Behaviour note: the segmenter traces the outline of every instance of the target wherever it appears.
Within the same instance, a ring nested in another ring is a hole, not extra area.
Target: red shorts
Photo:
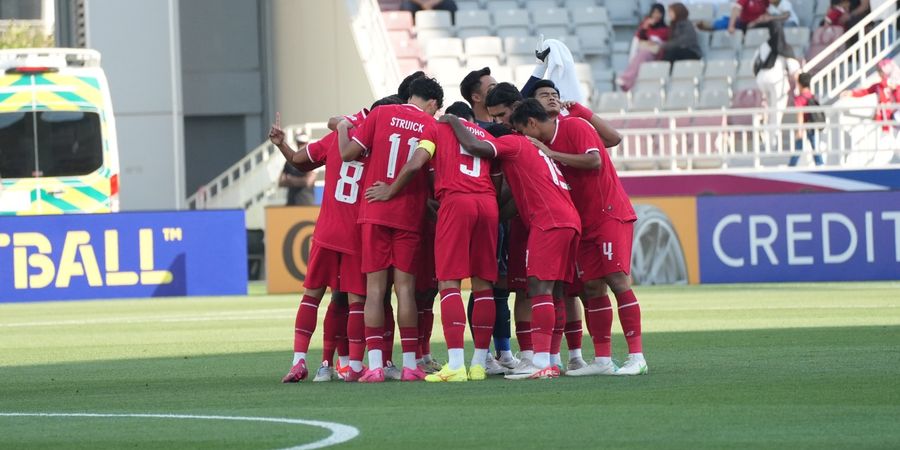
[[[435,243],[435,262],[438,280],[444,281],[459,280],[476,277],[493,282],[497,280],[498,207],[494,195],[477,195],[455,194],[444,198],[439,209]]]
[[[517,216],[510,219],[508,243],[508,267],[507,271],[508,287],[510,291],[523,291],[527,289],[526,258],[526,251],[528,239],[528,229],[520,217]]]
[[[595,280],[617,272],[623,272],[630,275],[630,267],[632,252],[634,222],[623,222],[610,218],[602,223],[596,232],[592,233],[592,237],[581,241],[577,258],[579,275],[583,281]]]
[[[416,276],[416,292],[426,292],[437,288],[437,280],[435,274],[435,223],[427,219],[426,221],[422,236],[422,241],[419,247],[419,252],[417,258],[418,262]]]
[[[580,270],[578,270],[576,263],[576,273],[571,283],[567,283],[565,287],[565,292],[568,297],[576,297],[581,296],[584,290],[584,285],[580,278]],[[579,244],[579,249],[581,248],[581,244]]]
[[[526,255],[526,272],[529,277],[534,277],[543,281],[557,281],[572,282],[575,274],[575,261],[578,250],[578,245],[580,237],[578,231],[572,228],[555,228],[543,230],[532,226],[528,237],[528,249]]]
[[[421,239],[420,233],[375,224],[363,223],[362,228],[362,263],[361,268],[363,273],[372,273],[393,267],[407,273],[417,273],[417,254]]]
[[[340,252],[317,245],[313,242],[309,256],[308,268],[304,282],[304,287],[308,289],[316,289],[330,286],[333,292],[338,291],[366,296],[366,277],[360,268],[361,262],[361,255],[354,255]]]

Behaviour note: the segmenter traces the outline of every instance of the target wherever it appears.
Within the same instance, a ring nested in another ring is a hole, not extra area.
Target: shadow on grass
[[[424,438],[457,446],[508,446],[511,438],[529,437],[515,447],[546,447],[563,441],[572,446],[593,448],[599,443],[629,447],[817,446],[889,446],[900,442],[900,347],[900,326],[882,326],[669,333],[645,334],[645,347],[652,374],[643,377],[563,378],[557,380],[514,382],[501,379],[436,386],[424,383],[387,383],[378,386],[304,382],[298,385],[281,385],[280,378],[289,367],[290,351],[101,361],[1,368],[0,411],[189,413],[304,418],[351,423],[364,433],[349,446],[420,446]],[[624,349],[624,342],[618,335],[613,348]],[[443,345],[434,345],[435,355],[445,354]],[[593,354],[586,336],[585,356]],[[0,418],[0,436],[6,434]]]

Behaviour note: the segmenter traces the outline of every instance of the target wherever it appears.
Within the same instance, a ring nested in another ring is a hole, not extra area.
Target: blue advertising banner
[[[698,197],[697,208],[701,283],[804,281],[900,280],[900,191],[879,192]]]
[[[248,278],[244,212],[239,210],[223,211],[144,212],[128,213],[43,216],[10,216],[0,218],[0,302],[203,295],[246,295]]]

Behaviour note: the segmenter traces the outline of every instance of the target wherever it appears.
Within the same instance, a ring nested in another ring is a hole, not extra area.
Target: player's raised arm
[[[349,138],[349,129],[353,127],[352,123],[345,119],[339,123],[337,128],[340,153],[343,161],[348,162],[357,159],[365,149],[359,143]]]
[[[460,144],[467,152],[474,156],[482,158],[493,158],[496,156],[494,148],[491,144],[486,141],[482,141],[478,139],[460,122],[459,118],[450,114],[444,114],[439,121],[450,125]]]
[[[604,144],[608,148],[616,146],[623,140],[620,133],[607,122],[594,113],[588,108],[576,102],[564,102],[563,106],[568,110],[570,114],[576,117],[580,117],[586,120],[594,127]]]
[[[293,150],[285,141],[285,133],[280,124],[280,113],[276,112],[275,121],[270,130],[269,135],[270,142],[277,147],[285,159],[294,166],[300,168],[300,166],[310,162],[307,152],[303,151],[298,152]]]
[[[410,160],[405,163],[394,182],[390,184],[380,181],[375,183],[366,190],[365,195],[366,199],[371,202],[380,201],[387,201],[394,197],[418,174],[421,169],[431,158],[434,151],[434,144],[430,141],[425,141],[421,142]]]

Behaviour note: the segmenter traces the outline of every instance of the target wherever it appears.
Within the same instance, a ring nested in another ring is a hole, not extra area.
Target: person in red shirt
[[[867,87],[852,90],[841,93],[841,98],[854,97],[864,97],[873,94],[877,96],[878,105],[875,110],[874,121],[883,123],[882,130],[887,133],[891,133],[897,125],[898,117],[896,118],[898,111],[889,105],[900,104],[900,67],[893,60],[885,59],[876,66],[880,81]]]
[[[362,382],[384,382],[382,353],[384,314],[381,301],[385,293],[388,279],[388,269],[393,268],[393,281],[398,300],[398,317],[403,353],[402,381],[423,381],[426,373],[416,365],[416,352],[418,345],[418,317],[415,296],[415,272],[417,265],[416,257],[420,243],[427,193],[426,179],[423,175],[415,178],[401,194],[387,202],[363,202],[360,206],[358,222],[362,225],[362,270],[367,276],[367,294],[365,310],[366,342],[369,349],[369,370],[358,380]],[[435,79],[422,77],[411,82],[409,104],[384,106],[373,111],[360,126],[351,141],[347,135],[352,124],[345,120],[338,125],[340,151],[344,161],[353,161],[365,152],[367,169],[364,175],[363,186],[394,180],[404,164],[418,147],[422,135],[435,124],[433,116],[442,106],[443,90]]]
[[[572,282],[574,274],[574,261],[581,229],[580,220],[568,192],[568,185],[556,165],[546,157],[524,136],[512,135],[481,141],[472,134],[459,119],[451,115],[444,115],[440,121],[449,123],[463,148],[472,155],[483,158],[497,158],[508,183],[521,217],[529,228],[526,255],[526,271],[528,279],[528,295],[531,301],[531,336],[534,354],[531,361],[526,361],[508,374],[505,378],[514,380],[552,378],[559,376],[559,369],[550,364],[550,347],[555,318],[553,291],[558,284]],[[517,108],[510,117],[514,123]]]
[[[629,276],[635,212],[603,144],[589,123],[581,119],[551,120],[540,103],[535,100],[527,100],[517,107],[512,122],[520,132],[536,140],[536,144],[546,156],[561,164],[563,174],[570,184],[572,199],[581,219],[582,232],[578,255],[579,274],[588,298],[589,325],[595,340],[596,359],[594,363],[584,368],[568,372],[567,375],[634,375],[647,373],[647,366],[642,353],[640,317],[640,308],[630,284]],[[611,361],[611,351],[609,339],[612,316],[606,285],[612,290],[617,299],[619,316],[629,349],[629,358],[620,370]]]
[[[828,26],[840,26],[846,31],[848,22],[851,18],[849,9],[850,9],[850,0],[832,0],[830,8],[827,11],[825,16],[823,25]]]
[[[340,293],[346,293],[350,303],[349,309],[362,311],[363,302],[366,292],[365,278],[360,269],[361,260],[359,227],[356,223],[359,209],[360,187],[364,166],[361,160],[343,161],[338,146],[337,132],[333,132],[307,146],[304,151],[294,152],[285,141],[285,134],[280,125],[280,116],[276,114],[276,121],[269,134],[270,141],[278,148],[289,163],[297,167],[308,167],[312,165],[325,165],[326,173],[323,200],[313,237],[305,283],[305,291],[296,314],[294,341],[294,359],[291,370],[282,380],[286,383],[301,381],[309,375],[305,360],[311,337],[317,325],[318,307],[327,287],[331,288],[334,294],[325,319],[325,328],[336,329],[337,334],[347,334],[348,328],[355,330],[350,337],[357,345],[350,345],[348,360],[341,365],[356,369],[357,375],[362,373],[361,359],[364,349],[362,338],[363,329],[361,320],[352,327],[348,327],[348,311],[346,306],[338,308]],[[323,351],[323,364],[315,380],[328,382],[332,377],[329,351]],[[375,102],[371,108],[400,103],[398,98],[391,96]],[[346,116],[346,120],[361,124],[368,112],[364,109],[355,115]],[[326,333],[325,342],[334,341],[334,337]],[[349,359],[355,359],[357,364],[350,364]]]
[[[444,333],[448,347],[449,361],[440,371],[426,377],[426,381],[435,382],[482,380],[486,378],[485,364],[493,329],[495,312],[492,285],[497,279],[496,249],[497,245],[498,211],[495,183],[491,178],[489,162],[471,155],[463,149],[449,124],[440,124],[423,134],[418,148],[410,161],[406,163],[393,184],[378,182],[365,192],[368,201],[387,201],[401,193],[405,186],[429,163],[433,169],[435,197],[440,204],[435,239],[435,261]],[[468,375],[464,363],[464,341],[466,314],[460,291],[461,279],[471,278],[474,297],[472,324],[475,343],[475,352]],[[470,121],[473,113],[465,104],[458,102],[447,109],[448,114],[456,113],[468,119],[462,123],[470,133],[483,140],[489,136],[485,130]]]
[[[766,14],[769,4],[769,0],[737,0],[732,8],[731,16],[729,20],[728,31],[733,34],[737,28],[745,32],[748,27],[752,27],[751,23],[755,23],[759,18]]]

